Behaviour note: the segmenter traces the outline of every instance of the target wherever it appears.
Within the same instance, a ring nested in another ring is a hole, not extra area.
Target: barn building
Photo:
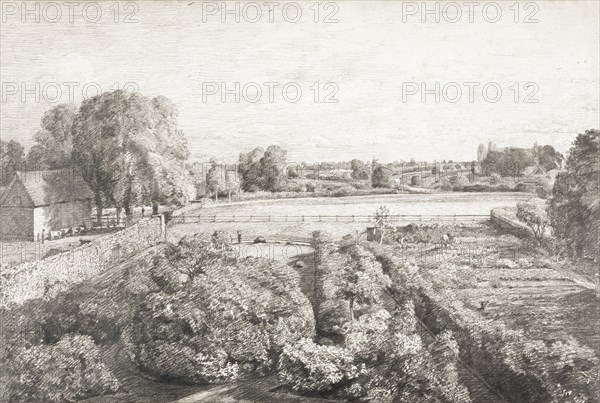
[[[0,195],[0,240],[15,240],[32,241],[41,239],[42,235],[48,236],[51,231],[55,231],[83,226],[87,228],[91,227],[91,218],[93,193],[80,174],[72,170],[56,170],[52,171],[42,171],[16,172],[10,183]]]

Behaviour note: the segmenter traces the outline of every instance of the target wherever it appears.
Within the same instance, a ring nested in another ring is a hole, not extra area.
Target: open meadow
[[[351,216],[362,217],[373,215],[376,209],[385,204],[393,214],[423,216],[426,221],[428,216],[441,215],[457,215],[456,223],[469,223],[482,220],[482,217],[474,218],[469,215],[489,215],[491,209],[499,207],[513,207],[520,201],[526,200],[532,196],[526,193],[439,193],[424,195],[410,194],[366,196],[331,198],[312,198],[237,202],[200,207],[187,211],[183,220],[179,217],[176,223],[168,228],[169,239],[178,239],[185,235],[193,234],[197,232],[228,231],[234,239],[238,231],[242,232],[243,241],[251,241],[258,236],[262,236],[269,240],[301,240],[311,236],[312,232],[317,230],[326,231],[336,238],[349,234],[360,237],[371,223],[354,221]],[[202,222],[194,222],[194,216],[204,217]],[[302,221],[302,216],[311,216],[311,220]],[[319,221],[318,216],[327,216],[327,220]],[[271,221],[266,220],[270,215]]]

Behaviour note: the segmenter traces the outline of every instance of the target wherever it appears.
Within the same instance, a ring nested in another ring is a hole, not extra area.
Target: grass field
[[[270,216],[277,217],[311,215],[347,216],[356,215],[372,215],[379,206],[386,205],[393,214],[453,215],[470,214],[489,214],[492,208],[508,206],[515,206],[517,202],[527,199],[532,196],[524,193],[447,193],[443,194],[418,195],[414,194],[364,196],[336,198],[322,198],[250,201],[207,206],[186,212],[186,215],[227,216]],[[238,230],[242,232],[243,241],[251,241],[257,236],[262,235],[268,240],[284,240],[309,237],[314,230],[328,231],[333,237],[341,237],[348,234],[359,236],[364,233],[368,224],[356,222],[234,222],[205,222],[201,223],[178,223],[168,228],[169,239],[178,241],[182,236],[202,232],[212,232],[216,230],[228,231],[235,239]]]

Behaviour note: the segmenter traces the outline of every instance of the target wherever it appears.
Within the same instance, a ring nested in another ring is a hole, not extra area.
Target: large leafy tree
[[[258,147],[247,153],[240,153],[238,166],[241,177],[242,187],[243,191],[255,191],[261,188],[261,170],[260,161],[264,154],[264,149]]]
[[[276,145],[271,145],[265,150],[259,147],[248,153],[241,153],[239,157],[239,172],[241,176],[241,182],[242,188],[246,191],[254,191],[258,190],[275,191],[281,190],[286,180],[286,159],[287,151],[281,147]]]
[[[75,105],[71,104],[60,104],[47,111],[43,116],[41,122],[41,128],[35,135],[36,144],[32,146],[27,155],[27,165],[29,170],[34,170],[55,169],[70,166],[72,162],[73,139],[72,130],[73,122],[77,114],[77,109]]]
[[[285,168],[287,151],[280,146],[272,145],[266,149],[264,154],[260,161],[261,170],[263,181],[263,189],[269,191],[280,191],[286,180],[286,173]]]
[[[351,177],[356,180],[368,180],[369,178],[369,170],[366,164],[362,161],[357,159],[353,159],[350,164],[352,170]]]
[[[560,168],[561,164],[564,160],[564,156],[559,152],[556,151],[553,146],[549,145],[545,145],[542,147],[538,148],[537,155],[538,155],[539,165],[547,171]]]
[[[373,187],[390,187],[392,183],[392,174],[391,170],[386,167],[379,165],[373,171],[371,179]]]
[[[14,140],[7,141],[0,141],[0,183],[3,184],[9,183],[16,171],[24,169],[25,165],[24,154],[24,148],[20,143]]]
[[[194,189],[189,173],[185,168],[185,161],[189,154],[183,133],[177,126],[177,110],[174,104],[165,97],[150,99],[138,93],[130,93],[119,91],[108,92],[86,100],[82,104],[73,124],[73,160],[80,169],[86,181],[94,191],[98,216],[105,205],[111,205],[124,210],[129,215],[132,205],[154,201],[164,203],[181,204],[193,197]]]
[[[600,192],[599,188],[600,170],[600,131],[592,129],[578,135],[569,152],[566,163],[566,170],[558,175],[555,182],[549,207],[550,218],[555,235],[564,240],[571,254],[577,257],[589,256],[597,259],[599,255],[600,211]]]
[[[206,176],[206,182],[207,190],[215,195],[215,201],[218,201],[218,193],[226,188],[225,179],[226,173],[222,166],[214,162],[213,162]]]

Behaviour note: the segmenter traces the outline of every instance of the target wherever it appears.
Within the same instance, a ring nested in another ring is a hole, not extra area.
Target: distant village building
[[[91,227],[91,218],[93,193],[79,173],[72,170],[56,170],[52,171],[42,171],[16,172],[10,183],[0,195],[0,240],[22,240],[31,241],[40,239],[43,235],[47,237],[50,231],[55,231],[77,227]]]

